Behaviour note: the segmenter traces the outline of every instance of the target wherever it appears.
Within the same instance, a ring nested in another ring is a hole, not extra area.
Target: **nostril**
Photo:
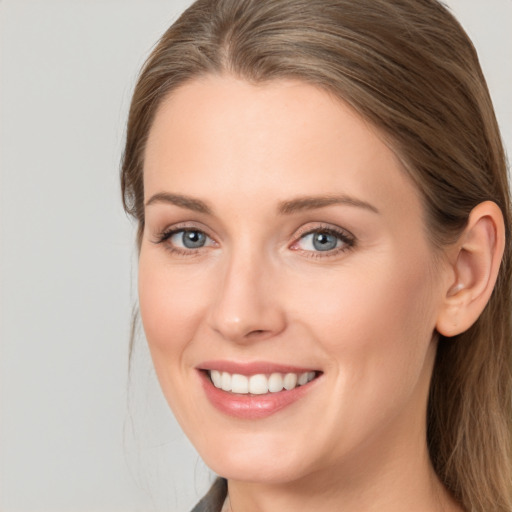
[[[261,336],[261,335],[266,333],[267,331],[259,329],[260,330],[254,330],[250,331],[247,335],[248,337],[252,336],[256,337]]]

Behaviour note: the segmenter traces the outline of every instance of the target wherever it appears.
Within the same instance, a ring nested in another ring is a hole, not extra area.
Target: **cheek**
[[[139,271],[138,288],[141,318],[148,343],[158,372],[159,357],[170,357],[175,358],[180,355],[189,341],[193,339],[204,308],[203,303],[208,293],[197,293],[201,288],[193,277],[183,279],[184,273],[177,269],[161,263],[156,258],[141,251],[139,263]],[[204,280],[202,285],[204,289]]]
[[[308,287],[308,294],[302,294],[302,322],[314,331],[315,336],[344,380],[348,380],[361,390],[374,395],[377,388],[389,393],[406,392],[420,376],[435,326],[435,309],[428,265],[423,261],[416,260],[405,264],[397,258],[391,257],[376,265],[369,262],[358,269],[352,268],[327,282],[318,282]]]
[[[190,424],[201,425],[201,411],[197,410],[195,401],[198,397],[192,393],[188,385],[193,369],[187,356],[195,338],[198,327],[204,315],[204,307],[201,301],[205,301],[208,294],[197,292],[204,289],[197,285],[197,279],[186,278],[186,273],[170,266],[159,255],[149,252],[145,253],[143,248],[140,255],[138,285],[140,312],[142,323],[156,374],[165,397],[176,418],[183,428]]]

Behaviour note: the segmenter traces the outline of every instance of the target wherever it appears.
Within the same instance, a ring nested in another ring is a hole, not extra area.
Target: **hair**
[[[508,191],[506,158],[488,89],[474,47],[463,29],[446,7],[435,0],[198,0],[164,34],[145,63],[136,85],[130,110],[121,173],[124,209],[137,220],[139,250],[144,228],[143,166],[146,141],[159,104],[175,89],[200,76],[229,74],[253,83],[292,78],[314,85],[334,94],[380,130],[421,193],[427,230],[434,247],[439,248],[456,240],[465,227],[471,210],[482,201],[493,200],[501,209],[505,220],[506,246],[496,285],[484,312],[468,331],[449,339],[440,335],[427,412],[427,440],[434,471],[467,512],[510,512],[512,508],[512,402],[510,197]]]

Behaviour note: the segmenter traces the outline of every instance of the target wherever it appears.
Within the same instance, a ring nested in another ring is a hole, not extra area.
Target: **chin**
[[[223,444],[217,441],[215,451],[207,450],[198,450],[206,465],[217,474],[227,479],[247,482],[280,484],[300,479],[306,471],[302,450],[295,448],[286,449],[282,444],[276,449],[274,443],[269,440],[265,442],[260,439],[248,441],[242,444],[230,442]]]
[[[255,460],[248,456],[242,461],[243,453],[240,457],[236,457],[237,460],[231,460],[229,456],[224,460],[207,464],[215,473],[229,480],[269,484],[283,484],[297,480],[302,476],[296,466],[272,459],[263,460]]]

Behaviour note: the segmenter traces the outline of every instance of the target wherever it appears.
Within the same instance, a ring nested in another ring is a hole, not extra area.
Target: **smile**
[[[244,394],[261,395],[269,393],[276,393],[285,390],[289,391],[299,386],[305,385],[313,380],[317,373],[313,371],[298,373],[273,373],[269,375],[259,374],[248,376],[236,373],[223,372],[216,370],[210,370],[208,373],[214,386],[218,389],[236,394]]]
[[[265,418],[278,412],[298,401],[316,387],[317,382],[321,380],[322,371],[268,363],[256,363],[244,364],[222,361],[206,363],[197,368],[202,381],[203,388],[210,403],[219,411],[227,415],[242,419],[252,420]]]

